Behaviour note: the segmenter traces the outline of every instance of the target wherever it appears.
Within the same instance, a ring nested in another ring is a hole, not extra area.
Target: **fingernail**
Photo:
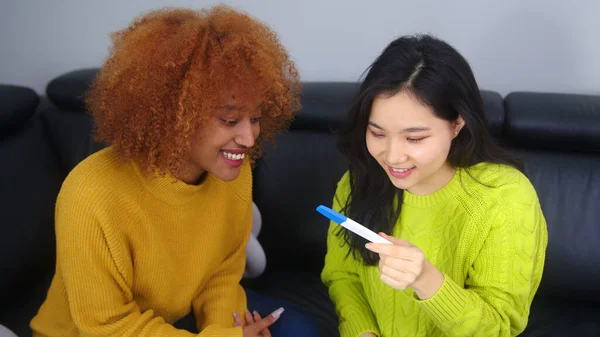
[[[238,317],[238,316],[237,312],[234,312],[233,315],[234,317]]]
[[[238,323],[236,322],[234,322],[234,327],[238,327]]]
[[[282,313],[283,313],[285,309],[283,307],[278,309],[274,312],[273,312],[272,316],[275,318],[279,318]]]
[[[364,246],[368,249],[371,249],[372,248],[372,244],[370,243],[368,243]]]
[[[253,312],[253,315],[258,315],[258,313],[255,309]]]
[[[249,313],[249,310],[247,309],[244,310],[246,311],[244,312]]]

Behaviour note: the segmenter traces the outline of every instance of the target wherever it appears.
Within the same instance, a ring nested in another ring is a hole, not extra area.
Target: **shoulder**
[[[499,228],[506,230],[511,229],[529,234],[540,233],[545,230],[545,220],[535,188],[525,174],[510,166],[487,163],[481,163],[471,168],[471,182],[466,185],[470,187],[465,194],[465,199],[469,199],[468,203],[472,215],[478,213],[477,217],[484,223],[488,224],[490,229]]]
[[[351,173],[348,169],[342,176],[337,183],[337,185],[335,195],[336,198],[340,198],[343,200],[347,199],[347,198],[351,191]]]
[[[132,163],[123,160],[110,148],[106,148],[91,155],[77,165],[69,174],[63,183],[56,202],[55,219],[55,229],[58,241],[61,245],[72,244],[73,240],[83,240],[89,242],[90,238],[108,240],[104,234],[107,230],[112,231],[117,230],[123,222],[112,222],[113,217],[108,215],[118,214],[119,216],[126,213],[120,212],[130,204],[128,195],[135,199],[139,194],[139,190],[130,186],[141,186]]]
[[[337,186],[338,191],[342,190],[348,192],[349,194],[351,186],[350,176],[350,172],[351,171],[347,170],[338,181]]]
[[[67,176],[62,185],[58,198],[58,202],[64,205],[65,203],[72,204],[90,203],[97,204],[107,196],[114,193],[115,189],[126,189],[130,185],[140,182],[135,173],[134,166],[129,162],[122,160],[113,149],[109,147],[101,150],[89,156],[77,165]]]
[[[491,201],[501,201],[506,204],[533,206],[539,202],[536,191],[534,187],[526,175],[514,167],[507,165],[483,162],[465,169],[464,169],[463,177],[467,182],[468,187],[482,198]]]
[[[350,195],[351,190],[350,177],[350,171],[346,171],[337,183],[336,191],[335,192],[332,205],[333,209],[339,212],[343,212],[342,210],[348,199]]]

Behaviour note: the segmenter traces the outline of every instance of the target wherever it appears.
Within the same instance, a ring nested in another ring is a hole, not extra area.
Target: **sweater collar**
[[[200,195],[206,194],[216,185],[221,184],[220,180],[210,173],[206,172],[206,176],[200,184],[196,185],[187,184],[181,181],[169,174],[161,175],[157,173],[145,173],[141,171],[137,164],[132,163],[137,176],[147,192],[164,202],[171,205],[178,205],[188,203]]]
[[[404,190],[403,197],[403,203],[409,205],[421,208],[426,208],[435,207],[445,203],[450,198],[462,189],[461,183],[463,172],[463,168],[457,168],[451,180],[444,186],[440,189],[432,193],[425,195],[419,195],[413,194],[406,190]]]

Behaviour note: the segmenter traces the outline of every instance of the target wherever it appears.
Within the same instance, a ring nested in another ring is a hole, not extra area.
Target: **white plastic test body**
[[[380,243],[393,244],[374,232],[353,220],[325,206],[321,205],[316,208],[316,211],[338,224],[369,241],[375,243]]]

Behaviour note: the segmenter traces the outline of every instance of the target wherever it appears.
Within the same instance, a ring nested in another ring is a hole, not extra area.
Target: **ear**
[[[465,122],[461,115],[459,115],[457,119],[452,123],[452,128],[454,132],[454,137],[458,136],[458,135],[463,127],[465,126]]]

